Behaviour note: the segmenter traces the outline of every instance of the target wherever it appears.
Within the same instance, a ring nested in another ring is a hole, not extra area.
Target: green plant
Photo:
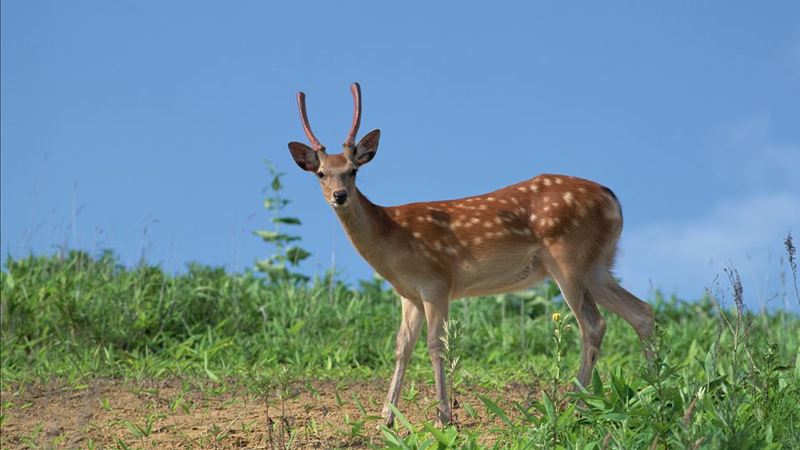
[[[271,376],[257,373],[249,375],[249,386],[251,393],[257,397],[262,399],[264,403],[264,411],[265,425],[268,431],[268,444],[271,449],[273,445],[273,421],[270,416],[270,397],[277,385],[276,380]]]
[[[443,328],[444,332],[441,338],[444,347],[441,356],[445,363],[448,374],[450,407],[453,412],[452,420],[454,425],[457,423],[456,410],[460,406],[455,396],[456,391],[453,387],[458,385],[458,381],[457,377],[460,377],[458,370],[460,366],[461,339],[463,330],[462,324],[456,319],[449,319],[444,322]]]
[[[546,420],[540,424],[547,427],[541,439],[549,440],[551,448],[556,448],[561,442],[562,429],[573,414],[577,405],[575,402],[565,408],[564,406],[567,402],[567,394],[563,393],[563,389],[566,383],[565,374],[569,372],[564,356],[566,335],[573,329],[569,321],[571,315],[568,314],[562,318],[561,314],[557,312],[550,317],[554,325],[552,338],[554,367],[552,371],[546,371],[549,375],[549,385],[547,390],[543,391],[541,401],[533,405]]]
[[[283,211],[291,201],[282,196],[283,187],[281,183],[281,178],[285,173],[278,170],[271,161],[265,160],[269,172],[272,179],[264,188],[264,193],[268,194],[263,206],[272,214],[270,220],[273,225],[272,230],[258,230],[253,232],[267,242],[275,247],[275,253],[262,260],[256,261],[256,270],[266,273],[271,281],[290,281],[294,283],[306,283],[310,278],[298,272],[291,271],[289,267],[297,267],[299,263],[309,257],[310,253],[298,245],[290,245],[294,242],[301,240],[300,236],[285,233],[281,233],[281,226],[298,226],[302,224],[298,218],[283,215]]]

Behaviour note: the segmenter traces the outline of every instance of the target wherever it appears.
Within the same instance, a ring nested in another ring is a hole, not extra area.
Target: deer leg
[[[448,300],[445,298],[435,302],[425,302],[424,306],[426,318],[428,325],[427,345],[431,362],[432,362],[435,380],[436,397],[439,402],[437,413],[437,425],[441,426],[450,422],[452,416],[449,402],[447,394],[444,362],[442,358],[442,353],[444,346],[442,339],[444,335],[444,323],[447,319],[448,315]]]
[[[414,303],[410,300],[405,298],[401,298],[402,306],[402,315],[401,324],[397,335],[395,356],[396,362],[394,373],[391,380],[389,389],[385,403],[382,410],[382,416],[387,426],[391,426],[394,420],[394,415],[389,406],[390,404],[397,406],[402,391],[403,379],[405,374],[408,361],[413,351],[420,334],[424,317],[422,306]]]
[[[600,349],[605,332],[606,325],[589,291],[580,277],[571,277],[561,274],[553,275],[568,305],[575,316],[580,330],[582,343],[582,354],[581,363],[578,375],[578,380],[584,387],[589,385],[593,369],[600,355]]]
[[[652,358],[652,353],[648,347],[649,341],[652,337],[654,326],[654,319],[652,307],[645,302],[639,299],[619,285],[607,271],[595,284],[590,285],[590,289],[598,304],[610,310],[621,317],[630,324],[637,334],[644,347],[645,354],[648,359]]]

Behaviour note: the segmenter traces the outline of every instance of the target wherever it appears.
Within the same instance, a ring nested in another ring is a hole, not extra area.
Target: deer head
[[[311,147],[299,142],[290,142],[288,146],[294,160],[301,169],[314,173],[319,179],[325,200],[329,202],[335,209],[348,207],[349,200],[355,191],[355,178],[360,167],[372,160],[376,153],[380,137],[380,130],[376,129],[368,133],[356,144],[355,140],[360,125],[361,113],[361,92],[359,83],[352,83],[351,90],[354,101],[354,116],[351,128],[343,145],[343,154],[327,154],[325,146],[320,143],[311,130],[306,110],[305,95],[302,91],[297,93],[297,100],[302,124]]]

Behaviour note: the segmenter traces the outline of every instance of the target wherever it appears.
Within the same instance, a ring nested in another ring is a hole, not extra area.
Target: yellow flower
[[[559,321],[561,317],[560,313],[554,313],[552,316],[552,320],[555,322],[557,322]]]

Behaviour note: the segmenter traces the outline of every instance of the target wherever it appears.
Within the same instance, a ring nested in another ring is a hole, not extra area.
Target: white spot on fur
[[[527,192],[528,188],[527,188],[523,186],[521,187],[517,187],[518,191],[523,192]]]
[[[545,206],[543,209],[543,211],[547,212],[548,210],[549,212],[550,206]]]
[[[544,178],[543,177],[542,182],[545,186],[550,186],[552,183],[550,179],[548,178]]]
[[[534,214],[530,214],[529,220],[532,221],[532,222],[536,220],[537,216]]]
[[[519,200],[517,198],[513,197],[512,196],[511,200],[513,204],[517,205],[519,204]]]
[[[480,222],[480,219],[476,218],[478,217],[474,217],[470,219],[470,223],[476,224]]]
[[[480,210],[484,210],[484,211],[488,209],[488,206],[484,204],[480,205],[479,208]]]
[[[486,199],[490,202],[494,202],[495,200],[495,198],[493,197],[489,197]]]
[[[414,238],[420,239],[422,236],[422,234],[418,232],[413,232],[412,234]]]
[[[486,238],[491,238],[496,234],[492,232],[491,232],[487,232],[485,235]]]
[[[569,205],[572,203],[573,199],[573,195],[572,193],[568,191],[563,196],[563,198],[566,204]]]
[[[474,245],[475,244],[479,244],[482,243],[483,239],[484,238],[479,237],[475,237],[473,240]]]
[[[530,186],[531,191],[536,192],[539,190],[539,185],[534,182],[535,183],[531,183]]]
[[[491,228],[495,225],[491,222],[486,221],[483,225],[486,228]]]
[[[499,203],[503,204],[507,204],[508,203],[507,200],[503,199],[501,199],[500,198]]]

